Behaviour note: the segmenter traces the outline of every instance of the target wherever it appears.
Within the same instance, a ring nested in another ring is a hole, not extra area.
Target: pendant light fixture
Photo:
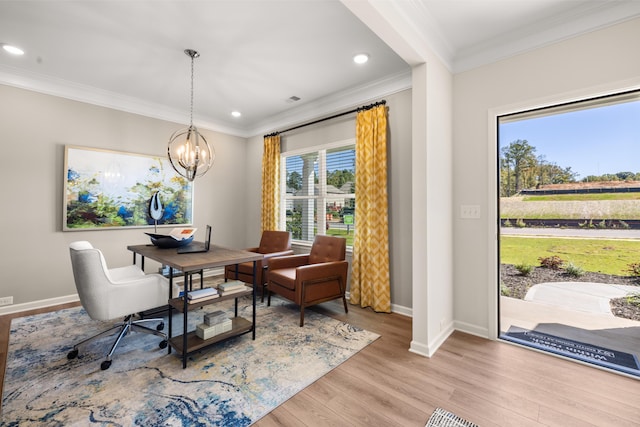
[[[191,58],[191,84],[190,115],[190,124],[188,128],[182,129],[175,132],[171,137],[168,144],[168,157],[171,164],[177,173],[184,177],[189,181],[193,181],[197,177],[204,175],[211,168],[215,156],[215,152],[193,124],[193,101],[194,63],[194,59],[200,56],[197,51],[190,49],[185,49],[185,54]]]

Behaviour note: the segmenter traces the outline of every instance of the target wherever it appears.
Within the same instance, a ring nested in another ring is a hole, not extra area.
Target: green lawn
[[[348,235],[346,230],[338,229],[329,229],[326,233],[327,235],[343,237],[346,238],[346,242],[347,246],[353,246],[354,232],[354,230],[350,230],[349,234]]]
[[[543,238],[508,236],[501,236],[500,250],[501,254],[500,259],[503,264],[527,264],[535,266],[540,266],[539,257],[558,256],[566,262],[570,262],[586,271],[625,276],[630,274],[626,271],[630,263],[640,263],[640,242],[616,239],[612,240],[596,239]]]
[[[640,218],[640,193],[601,193],[599,194],[580,194],[537,196],[526,196],[504,197],[500,199],[500,218],[545,219],[578,219],[582,220],[597,219],[627,220]]]

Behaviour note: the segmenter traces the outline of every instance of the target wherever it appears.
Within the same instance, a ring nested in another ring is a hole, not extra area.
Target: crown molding
[[[341,92],[332,94],[319,99],[270,117],[262,121],[248,132],[247,137],[265,134],[313,120],[349,109],[360,104],[364,104],[378,100],[382,97],[412,88],[411,69],[404,72],[395,74],[379,80]]]
[[[189,118],[185,111],[173,109],[165,105],[148,102],[140,99],[80,84],[35,73],[31,73],[0,65],[0,83],[10,86],[71,100],[116,110],[184,125],[188,122]],[[207,120],[200,117],[194,117],[194,123],[197,127],[237,136],[245,133],[243,129],[230,126],[225,124]]]
[[[116,110],[180,124],[187,123],[188,117],[184,111],[179,111],[163,105],[149,102],[117,93],[106,91],[93,87],[20,70],[0,65],[0,83],[10,86]],[[355,104],[403,90],[411,87],[411,75],[409,71],[390,76],[363,86],[327,96],[263,120],[256,125],[245,128],[240,128],[194,116],[194,123],[197,127],[234,136],[246,138],[321,116],[334,113],[338,110],[351,107]]]
[[[389,1],[385,0],[341,0],[342,3],[392,47],[404,60],[413,65],[428,60],[430,50],[453,74],[462,72],[514,56],[573,37],[620,23],[640,16],[640,0],[620,0],[583,4],[556,16],[499,36],[464,49],[455,49],[448,40],[442,28],[429,9],[429,2],[424,0]],[[398,38],[402,38],[402,43],[398,43]]]
[[[584,5],[579,8],[572,9],[563,14],[559,14],[543,22],[538,22],[471,47],[457,52],[451,68],[454,73],[459,73],[537,49],[584,34],[595,31],[633,19],[640,16],[640,1],[628,0]]]

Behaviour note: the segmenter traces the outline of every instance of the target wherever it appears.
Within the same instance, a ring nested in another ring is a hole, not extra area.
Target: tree
[[[293,172],[288,173],[287,180],[287,186],[292,189],[296,191],[301,189],[302,187],[302,178],[301,174],[296,171],[291,171]]]
[[[616,173],[616,175],[620,180],[625,181],[632,180],[635,176],[636,175],[632,172],[625,171],[627,172],[620,172]]]
[[[545,156],[539,156],[537,160],[537,185],[554,184],[558,184],[571,182],[575,182],[578,174],[571,171],[571,167],[563,168],[554,163],[546,162]]]
[[[514,179],[515,193],[519,192],[522,188],[523,184],[523,177],[526,172],[537,165],[537,160],[535,156],[536,149],[529,144],[527,140],[517,140],[510,143],[509,145],[502,148],[502,152],[504,157],[504,164],[509,170],[513,169]],[[507,191],[507,195],[510,195],[510,191]]]
[[[327,171],[327,184],[332,185],[338,188],[342,187],[345,183],[350,182],[355,182],[355,176],[352,171],[347,169],[341,170],[335,170],[331,172]]]

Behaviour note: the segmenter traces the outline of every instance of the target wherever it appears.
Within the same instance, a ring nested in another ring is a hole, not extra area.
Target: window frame
[[[346,150],[353,149],[355,153],[356,145],[355,137],[347,139],[324,144],[316,145],[280,152],[280,214],[278,226],[280,230],[286,230],[286,207],[288,201],[303,200],[314,200],[317,212],[322,205],[323,214],[316,213],[317,219],[317,230],[314,235],[326,235],[326,223],[327,183],[326,157],[327,152],[338,149],[342,149]],[[287,196],[287,176],[286,161],[288,157],[299,156],[318,153],[318,194],[299,196]],[[295,245],[305,246],[311,245],[313,241],[293,238],[291,242]],[[342,198],[357,200],[355,193],[348,193]],[[348,250],[352,250],[352,245],[347,245]]]

